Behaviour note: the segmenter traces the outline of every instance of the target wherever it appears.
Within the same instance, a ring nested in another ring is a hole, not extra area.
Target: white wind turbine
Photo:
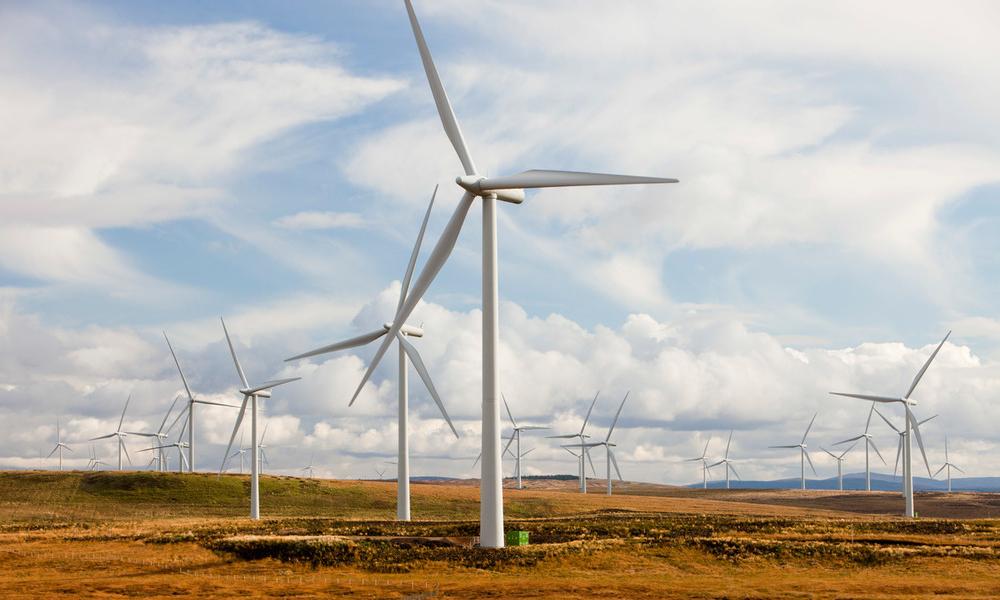
[[[869,458],[869,447],[874,450],[882,462],[886,464],[884,459],[875,445],[871,434],[868,433],[870,426],[873,412],[875,411],[875,403],[873,402],[870,409],[864,432],[860,435],[841,441],[837,442],[833,445],[840,445],[865,439],[865,457],[866,491],[871,491],[870,463]]]
[[[155,438],[156,442],[153,442],[158,446],[162,446],[166,441],[168,437],[168,433],[169,429],[165,429],[166,423],[176,404],[180,396],[176,396],[163,419],[158,429],[155,433],[147,432],[134,432],[130,431],[125,433],[132,436]],[[162,472],[165,468],[164,452],[161,448],[156,457],[149,463],[157,462],[157,470]]]
[[[572,448],[577,447],[583,450],[599,446],[605,447],[606,451],[606,456],[607,496],[612,495],[611,465],[614,465],[615,471],[618,476],[619,481],[623,481],[619,468],[612,449],[616,444],[610,443],[610,439],[624,405],[628,397],[630,392],[627,392],[620,405],[612,422],[605,440],[601,442],[589,442],[581,444],[571,444],[563,447]]]
[[[815,476],[817,474],[808,454],[807,448],[806,439],[818,413],[815,413],[799,444],[791,445],[769,446],[769,448],[776,448],[789,449],[796,448],[800,450],[801,482],[801,489],[806,490],[806,483],[804,467],[805,462],[808,461]]]
[[[730,450],[733,434],[733,430],[731,430],[724,455],[724,457],[717,462],[707,466],[709,469],[716,466],[723,465],[725,466],[725,485],[726,489],[730,489],[730,470],[738,479],[742,480],[734,466],[732,459],[729,459],[728,455]]]
[[[107,463],[97,457],[96,450],[92,444],[90,446],[90,458],[88,464],[88,470],[100,470],[99,468],[102,466],[107,466]]]
[[[332,344],[286,359],[291,361],[346,349],[362,346],[384,337],[384,342],[375,356],[361,384],[348,405],[353,405],[363,386],[382,357],[388,344],[395,340],[398,344],[398,362],[397,385],[398,397],[397,520],[410,521],[410,480],[408,430],[408,399],[407,356],[414,367],[455,437],[459,436],[450,418],[416,347],[408,341],[407,337],[422,338],[425,332],[422,328],[405,324],[399,317],[399,310],[408,299],[409,286],[437,191],[436,186],[425,214],[402,281],[397,306],[397,320],[391,323],[385,323],[377,329],[350,339]]]
[[[62,471],[63,453],[64,449],[70,452],[74,451],[64,443],[62,442],[60,421],[57,416],[57,444],[46,458],[51,458],[54,453],[58,452],[59,471]]]
[[[501,397],[508,416],[513,426],[513,431],[511,439],[506,446],[509,447],[511,443],[515,443],[515,454],[516,462],[515,473],[517,489],[522,489],[522,484],[521,477],[522,473],[521,466],[521,458],[531,450],[521,453],[521,431],[544,430],[550,429],[546,426],[518,425],[511,412],[504,396],[501,393]]]
[[[524,189],[579,186],[672,183],[678,181],[673,179],[545,170],[531,170],[512,176],[487,178],[478,173],[428,48],[410,0],[405,1],[410,23],[442,125],[463,166],[464,175],[455,179],[464,194],[404,303],[399,308],[386,338],[377,351],[355,394],[356,398],[386,351],[450,255],[468,213],[477,197],[481,199],[483,210],[482,307],[482,457],[480,489],[480,542],[482,547],[503,547],[503,497],[500,438],[501,428],[498,398],[499,382],[497,355],[499,341],[496,210],[497,199],[517,204],[524,200]]]
[[[163,333],[180,376],[188,399],[186,406],[171,425],[171,429],[176,421],[186,415],[187,421],[181,431],[182,437],[185,427],[188,435],[188,440],[185,446],[188,451],[187,467],[190,472],[194,472],[194,408],[195,404],[222,406],[233,408],[239,408],[233,405],[219,403],[203,400],[197,400],[193,395],[178,360],[170,341],[165,331]]]
[[[707,478],[709,473],[710,467],[708,463],[707,450],[711,441],[711,436],[706,442],[706,443],[702,454],[698,457],[687,459],[684,462],[696,462],[700,461],[702,463],[703,483],[703,489],[707,489]],[[728,444],[727,449],[726,458],[728,458]]]
[[[229,455],[228,459],[232,459],[239,456],[240,460],[240,475],[244,474],[245,466],[244,467],[245,462],[244,457],[250,450],[249,448],[245,447],[244,440],[244,434],[245,433],[241,432],[241,436],[240,445],[239,449],[235,451]]]
[[[917,404],[911,397],[915,389],[932,362],[951,334],[950,330],[932,353],[914,378],[905,395],[900,398],[848,393],[832,392],[830,394],[884,403],[901,403],[904,408],[905,435],[903,439],[903,492],[905,500],[905,516],[914,517],[912,470],[912,445],[909,433],[912,427],[929,475],[930,470],[917,421],[912,412],[911,407]]]
[[[379,480],[382,480],[384,476],[385,470],[385,469],[380,470],[377,466],[374,468],[378,476]]]
[[[308,474],[308,478],[313,478],[314,471],[312,461],[313,463],[313,454],[311,454],[307,466],[301,468],[300,470],[305,473],[306,471]]]
[[[227,343],[242,387],[238,390],[243,396],[243,401],[233,429],[229,443],[223,455],[223,461],[219,474],[223,472],[234,440],[241,426],[249,402],[251,409],[251,435],[253,447],[251,453],[250,513],[251,519],[259,519],[259,466],[257,458],[257,432],[258,398],[271,398],[271,389],[300,379],[299,377],[274,380],[255,385],[250,385],[239,361],[227,329],[224,320],[220,317]]]
[[[172,448],[176,448],[178,452],[178,473],[183,473],[189,466],[184,450],[188,448],[188,444],[180,439],[175,442],[141,450],[140,452],[157,450],[162,451]],[[164,454],[161,460],[162,464],[166,465],[168,462],[166,455]],[[181,438],[183,435],[183,429],[181,432]]]
[[[118,447],[118,471],[123,470],[122,455],[123,451],[130,465],[131,465],[131,460],[124,441],[129,433],[122,431],[123,421],[131,397],[131,393],[128,397],[122,412],[119,424],[115,431],[106,435],[101,436],[89,439],[93,441],[104,439],[116,438]]]
[[[895,477],[899,467],[900,461],[900,457],[905,451],[905,438],[910,434],[905,430],[901,430],[889,421],[881,412],[876,409],[875,411],[890,428],[897,433],[898,438],[896,459],[894,466],[893,477]],[[937,414],[917,422],[918,426],[923,425],[937,416]],[[905,471],[905,457],[904,459],[904,473]]]
[[[947,480],[947,493],[951,494],[952,490],[951,468],[953,468],[964,474],[964,471],[956,465],[950,462],[948,447],[948,439],[946,435],[945,440],[945,452],[946,458],[945,462],[938,471],[934,473],[934,477],[941,473],[942,470],[946,470]]]
[[[577,457],[579,465],[579,491],[586,494],[587,488],[587,480],[585,472],[585,459],[590,462],[592,472],[596,477],[596,469],[594,469],[593,461],[587,448],[583,447],[579,455],[571,451],[570,452],[573,456]],[[576,433],[546,436],[547,439],[571,439],[576,438],[581,445],[585,443],[588,437],[584,432],[600,392],[598,391],[589,407],[582,425],[580,431]]]
[[[845,458],[846,454],[852,450],[856,444],[856,443],[850,446],[839,455],[833,453],[826,449],[821,447],[822,450],[837,461],[838,475],[838,490],[843,490],[843,480],[842,469],[843,463],[846,459]]]

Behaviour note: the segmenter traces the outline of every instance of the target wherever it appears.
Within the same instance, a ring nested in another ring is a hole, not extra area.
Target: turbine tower
[[[850,446],[839,455],[834,454],[828,450],[821,447],[822,450],[837,461],[838,475],[838,490],[843,491],[843,482],[842,467],[846,454],[852,450],[856,444],[856,443]]]
[[[585,457],[590,463],[593,472],[596,478],[596,471],[588,449],[583,446],[579,455],[571,451],[570,452],[573,456],[577,457],[579,464],[579,490],[582,494],[587,492],[587,481],[585,471]],[[571,439],[576,438],[582,446],[589,437],[584,432],[595,404],[601,391],[598,391],[589,407],[582,425],[580,431],[576,433],[546,436],[547,439]]]
[[[946,435],[945,440],[945,449],[946,461],[938,471],[934,475],[935,478],[942,470],[946,470],[947,480],[947,493],[951,494],[952,490],[951,468],[953,468],[964,474],[964,471],[956,465],[950,462],[948,450],[948,439]]]
[[[513,431],[511,439],[506,446],[509,447],[511,443],[515,443],[515,454],[516,460],[515,473],[517,489],[522,489],[522,484],[521,477],[522,473],[521,466],[521,457],[525,455],[531,450],[522,453],[521,448],[521,431],[544,430],[551,429],[547,426],[539,426],[525,425],[519,426],[513,417],[504,395],[501,392],[501,397],[508,416],[513,426]]]
[[[232,408],[239,408],[233,405],[219,403],[195,399],[187,382],[171,343],[165,331],[163,333],[180,376],[188,399],[185,409],[179,414],[178,419],[186,415],[187,420],[181,431],[182,437],[185,427],[188,435],[188,440],[185,446],[188,451],[187,467],[190,472],[194,472],[194,406],[197,404],[224,406]],[[171,428],[177,420],[177,419],[171,424]]]
[[[500,387],[497,357],[499,342],[496,209],[497,200],[520,204],[524,198],[524,189],[600,185],[675,183],[674,179],[544,170],[531,170],[512,176],[488,178],[479,174],[461,132],[459,125],[428,48],[410,0],[404,0],[417,46],[442,125],[462,164],[464,175],[456,177],[456,182],[465,192],[415,283],[412,292],[398,310],[388,334],[374,356],[373,360],[355,393],[356,397],[370,377],[376,365],[448,258],[456,242],[466,217],[476,197],[481,199],[483,212],[482,259],[482,456],[480,490],[480,542],[482,547],[503,547],[503,497],[500,442],[501,432],[499,405],[496,401]]]
[[[912,445],[909,433],[912,428],[929,474],[931,474],[918,424],[910,408],[918,403],[911,399],[912,394],[932,362],[952,332],[948,332],[915,376],[905,395],[899,398],[861,394],[834,392],[830,394],[884,403],[901,403],[904,408],[905,435],[902,439],[903,443],[903,492],[905,500],[905,516],[913,518],[914,514],[912,471]]]
[[[248,402],[251,406],[251,436],[254,447],[252,448],[250,498],[250,519],[259,520],[259,465],[257,459],[257,432],[258,398],[271,398],[270,389],[301,379],[297,377],[269,381],[256,385],[250,385],[239,361],[224,321],[220,318],[226,339],[241,385],[240,392],[243,396],[243,400],[229,443],[223,456],[223,461],[219,474],[223,472],[234,440],[241,426],[247,408]]]
[[[886,464],[884,459],[875,445],[872,436],[869,432],[872,416],[875,410],[875,403],[873,402],[871,406],[865,428],[863,433],[852,438],[837,442],[833,445],[840,445],[865,439],[865,471],[866,491],[871,492],[871,483],[869,454],[869,447],[874,450],[882,462]]]
[[[725,465],[726,474],[725,477],[725,483],[726,489],[730,489],[730,470],[738,479],[742,480],[734,466],[732,460],[728,458],[730,448],[733,434],[733,431],[731,430],[729,438],[723,458],[717,462],[707,467],[710,468],[721,465]]]
[[[609,441],[619,418],[621,412],[630,392],[627,392],[620,405],[612,422],[605,440],[601,442],[589,442],[581,444],[575,444],[565,445],[566,448],[573,448],[577,447],[585,451],[590,448],[601,446],[605,447],[606,451],[606,473],[607,489],[606,493],[608,496],[612,495],[611,465],[614,465],[615,471],[618,476],[619,481],[623,481],[617,461],[611,448],[617,445]]]
[[[881,412],[876,409],[875,411],[890,428],[897,433],[898,438],[896,459],[894,466],[893,477],[895,477],[898,470],[899,469],[900,457],[905,451],[905,445],[904,440],[909,434],[906,430],[901,430],[891,423]],[[917,425],[923,425],[937,416],[938,415],[934,415],[918,422]],[[905,469],[905,461],[904,463],[904,471]]]
[[[769,448],[776,448],[789,449],[796,448],[800,450],[800,459],[801,473],[800,478],[802,491],[806,489],[806,483],[804,467],[805,461],[809,462],[812,471],[816,476],[816,472],[807,451],[806,439],[818,413],[815,413],[799,444],[791,445],[769,446]]]
[[[702,463],[703,485],[703,489],[707,489],[707,479],[710,467],[708,466],[707,451],[708,447],[711,441],[711,436],[706,443],[702,454],[698,457],[687,459],[684,462],[695,462],[699,461]],[[727,446],[727,456],[728,454],[728,444]]]
[[[58,452],[59,471],[62,471],[63,453],[64,449],[73,453],[73,450],[63,443],[61,437],[61,428],[59,419],[57,416],[57,444],[46,458],[51,458],[54,453]]]
[[[118,470],[122,472],[123,468],[122,455],[123,451],[130,465],[131,465],[131,460],[124,442],[129,433],[122,431],[123,422],[126,411],[131,398],[131,394],[129,394],[121,415],[119,425],[115,431],[106,435],[92,438],[88,441],[94,441],[104,439],[108,439],[113,437],[117,439],[118,451]]]
[[[422,328],[404,324],[405,319],[409,314],[401,318],[399,310],[408,299],[409,286],[437,191],[436,186],[424,217],[402,281],[395,320],[391,323],[384,323],[382,327],[357,337],[329,345],[286,359],[291,361],[360,346],[373,342],[384,336],[384,341],[349,404],[353,405],[363,386],[381,359],[387,345],[395,339],[398,343],[398,373],[397,378],[398,412],[397,520],[410,521],[410,482],[409,461],[407,356],[457,439],[459,436],[448,414],[418,351],[406,338],[410,337],[419,338],[425,334]]]

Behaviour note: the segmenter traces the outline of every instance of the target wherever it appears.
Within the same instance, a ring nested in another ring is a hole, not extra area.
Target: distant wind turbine
[[[74,451],[64,443],[62,442],[60,421],[57,416],[57,444],[46,458],[51,458],[54,453],[58,452],[58,461],[59,465],[58,468],[62,472],[63,452],[64,449],[70,452]]]
[[[730,489],[730,470],[738,479],[742,480],[733,464],[733,460],[728,457],[734,430],[731,430],[723,458],[717,462],[707,466],[709,469],[716,466],[725,465],[725,485],[726,489]]]
[[[816,413],[810,422],[799,444],[789,445],[769,446],[769,448],[774,448],[791,449],[796,448],[800,450],[801,482],[801,489],[806,490],[806,483],[804,465],[807,459],[815,476],[816,472],[808,453],[807,448],[806,439],[818,413]]]
[[[118,449],[118,471],[123,470],[122,455],[123,451],[130,465],[131,465],[131,460],[124,441],[128,434],[122,430],[123,422],[131,396],[131,393],[127,399],[121,415],[119,425],[115,431],[106,435],[93,438],[89,441],[94,441],[103,439],[116,438]]]
[[[564,446],[570,448],[580,448],[584,450],[595,447],[602,446],[606,448],[606,456],[607,496],[612,495],[611,465],[614,465],[615,471],[618,476],[619,481],[623,481],[617,461],[611,448],[617,445],[609,441],[619,418],[624,405],[628,397],[630,392],[627,392],[620,405],[612,422],[605,440],[601,442],[589,442],[582,444],[572,444]]]
[[[900,460],[900,456],[905,453],[905,440],[909,433],[907,430],[901,430],[889,421],[881,412],[876,409],[875,411],[890,428],[897,433],[898,439],[896,460],[894,466],[893,477],[895,477],[899,468]],[[937,416],[938,415],[933,415],[916,423],[918,426],[923,425]],[[904,473],[905,471],[905,457],[904,459]]]
[[[905,516],[913,518],[914,512],[912,469],[912,445],[909,433],[912,427],[929,475],[931,475],[918,423],[911,410],[911,406],[915,406],[917,402],[911,399],[912,394],[934,359],[950,336],[950,330],[932,353],[916,375],[904,396],[898,398],[892,397],[836,392],[830,394],[884,403],[901,403],[904,408],[904,433],[902,449],[903,459],[903,493],[905,501]]]
[[[596,471],[588,448],[583,447],[580,454],[569,452],[578,458],[579,466],[579,490],[582,494],[587,492],[587,480],[585,472],[585,458],[591,464],[592,473],[596,476]],[[593,409],[595,405],[600,392],[598,391],[589,407],[582,425],[578,433],[563,434],[550,436],[546,436],[547,439],[571,439],[576,438],[581,445],[585,443],[589,436],[584,433]]]
[[[942,470],[946,470],[947,480],[947,493],[952,493],[952,486],[951,469],[953,468],[964,474],[964,471],[956,465],[950,462],[948,450],[948,439],[946,435],[945,440],[945,452],[946,458],[945,462],[941,467],[934,475],[935,478]]]
[[[310,479],[313,478],[313,454],[311,454],[307,466],[301,468],[300,471],[307,472]]]
[[[684,462],[695,462],[699,461],[702,463],[703,485],[703,489],[707,489],[707,479],[710,467],[708,466],[707,450],[711,440],[710,436],[706,443],[702,454],[698,457],[687,459]],[[728,454],[728,445],[727,447],[727,456]]]
[[[821,447],[822,450],[837,461],[838,475],[838,489],[842,491],[843,489],[843,482],[842,467],[846,454],[852,450],[856,444],[856,443],[850,446],[839,455],[833,453],[826,449]]]
[[[258,398],[271,398],[271,389],[301,379],[298,377],[275,380],[253,385],[250,384],[239,361],[224,321],[220,316],[221,322],[229,349],[241,384],[240,392],[243,396],[243,401],[234,426],[229,443],[223,456],[223,462],[219,472],[220,476],[223,471],[235,438],[240,429],[247,408],[248,402],[251,406],[251,436],[253,445],[251,455],[250,510],[250,518],[255,520],[260,518],[259,511],[259,465],[257,461],[257,432]]]
[[[130,431],[125,433],[132,436],[155,438],[154,444],[161,447],[166,441],[168,437],[168,433],[169,429],[165,429],[166,423],[177,402],[182,397],[176,396],[173,401],[156,432],[138,432]],[[162,449],[157,453],[157,457],[149,464],[156,462],[158,471],[163,471],[165,462],[163,459],[164,453]]]
[[[845,440],[833,443],[836,445],[840,445],[857,441],[863,439],[865,440],[865,459],[866,491],[871,491],[871,483],[869,454],[869,448],[874,449],[881,461],[885,464],[885,460],[874,443],[872,436],[869,432],[872,416],[875,410],[875,402],[872,402],[864,431],[862,434]]]
[[[523,425],[519,426],[513,417],[508,404],[502,392],[501,397],[508,416],[513,426],[513,431],[511,441],[507,443],[508,448],[512,442],[515,443],[516,471],[516,481],[517,489],[522,489],[522,483],[521,478],[522,474],[521,465],[521,458],[529,452],[525,452],[522,454],[520,445],[521,441],[521,431],[544,430],[550,429],[548,426],[541,426]]]

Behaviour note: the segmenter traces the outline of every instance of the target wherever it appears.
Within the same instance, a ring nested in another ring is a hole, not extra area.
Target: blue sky
[[[670,462],[698,449],[711,432],[696,430],[707,422],[742,430],[749,471],[759,477],[789,474],[795,462],[759,449],[791,418],[803,420],[823,408],[818,431],[836,435],[858,413],[823,397],[831,386],[879,390],[902,386],[948,328],[955,332],[928,387],[929,410],[941,411],[957,456],[980,454],[1000,441],[979,426],[1000,391],[999,145],[1000,87],[983,58],[1000,50],[988,26],[999,15],[988,2],[960,12],[890,3],[825,6],[770,1],[752,9],[720,3],[469,2],[426,0],[415,5],[474,157],[488,175],[542,167],[678,177],[677,186],[580,190],[534,192],[522,206],[501,206],[500,233],[505,372],[529,416],[571,427],[592,387],[637,398],[622,434],[635,448],[625,456],[637,478],[678,482],[697,478]],[[153,423],[179,388],[158,332],[171,331],[204,394],[226,398],[234,388],[216,317],[226,314],[261,377],[290,373],[312,379],[272,401],[273,429],[289,450],[277,463],[288,469],[310,451],[329,452],[328,474],[359,475],[391,423],[394,374],[382,367],[366,409],[343,407],[372,350],[287,367],[280,359],[390,319],[393,295],[431,190],[441,185],[427,238],[434,241],[458,197],[458,162],[440,130],[401,2],[346,0],[337,2],[48,2],[0,7],[0,79],[6,90],[0,122],[9,133],[0,151],[0,313],[7,336],[0,357],[0,406],[31,433],[0,448],[0,464],[33,465],[59,413],[80,440],[110,423],[128,389],[137,393],[135,420]],[[480,215],[474,208],[454,254],[415,316],[440,328],[422,342],[428,364],[467,431],[449,455],[476,454]],[[433,448],[439,427],[423,390],[414,389],[418,447]],[[209,413],[204,444],[226,437],[229,415]],[[428,460],[427,471],[468,475],[466,466]],[[536,453],[542,471],[562,469],[557,452]],[[355,450],[350,439],[369,440],[370,450]]]

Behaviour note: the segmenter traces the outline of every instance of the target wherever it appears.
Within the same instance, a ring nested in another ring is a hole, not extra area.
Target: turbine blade
[[[113,437],[117,434],[113,433],[110,434],[93,438],[91,438],[87,441],[95,441],[108,438]]]
[[[595,395],[585,417],[583,424],[580,431],[581,437],[584,433],[585,428],[588,422],[599,395],[600,393],[600,389]]]
[[[826,449],[821,447],[822,452],[823,451],[832,457],[836,459],[839,458],[834,454],[830,452],[830,451]]]
[[[733,434],[733,430],[731,430],[728,441],[727,440],[726,452],[725,450],[724,458],[728,458],[728,453],[730,449]]]
[[[127,409],[129,403],[131,398],[131,394],[129,394],[121,415],[119,425],[117,430],[120,431],[123,425],[124,417],[126,413]]]
[[[177,423],[180,420],[185,416],[188,410],[188,406],[185,407],[177,416],[171,423],[169,427],[166,429],[166,433],[169,433]]]
[[[164,336],[166,340],[172,356],[181,378],[186,392],[190,400],[193,401],[194,399],[189,386],[184,375],[178,360],[167,335],[164,330]]]
[[[878,414],[887,425],[894,430],[898,434],[902,433],[899,429],[890,422],[881,412],[876,409],[876,414]]]
[[[907,415],[910,420],[922,457],[923,457],[928,475],[932,474],[931,473],[919,427],[920,423],[918,423],[907,405]],[[930,420],[932,417],[924,421]]]
[[[724,464],[727,461],[723,460],[721,460],[717,462],[707,466],[710,468]]]
[[[546,430],[550,429],[550,427],[544,426],[523,426],[519,428],[521,431],[540,430]]]
[[[46,457],[46,458],[50,458],[59,448],[58,444]]]
[[[924,364],[913,380],[909,389],[904,397],[905,399],[909,399],[914,390],[938,353],[951,334],[949,330],[945,336]]]
[[[224,330],[226,340],[232,356],[239,377],[244,388],[249,387],[249,384],[242,367],[239,361],[223,318],[220,315],[220,321]]]
[[[493,190],[562,187],[616,185],[678,183],[678,179],[596,173],[553,170],[530,170],[515,175],[491,178],[487,178],[479,183],[479,188],[484,191]]]
[[[864,431],[865,434],[867,434],[869,429],[874,410],[875,410],[875,402],[873,401],[870,409],[868,417],[866,423],[866,427]]]
[[[610,427],[605,442],[609,441],[612,433],[616,425],[624,405],[631,391],[627,392],[620,405],[617,411],[614,419]]]
[[[936,478],[938,474],[939,474],[948,466],[947,463],[943,465],[932,475],[932,478]]]
[[[515,429],[518,427],[516,421],[513,417],[508,404],[505,398],[505,396],[501,391],[501,395],[503,403],[509,418]]]
[[[902,436],[900,436],[897,445],[897,451],[896,462],[894,466],[893,476],[895,477],[898,469],[903,443]]]
[[[620,471],[615,455],[609,447],[608,450],[611,461],[619,480],[620,481],[624,481]]]
[[[285,359],[285,363],[322,354],[365,345],[385,335],[387,331],[383,328],[378,329],[344,341],[335,343],[319,348]]]
[[[428,222],[438,189],[438,185],[435,186],[429,205],[425,214],[413,249],[410,257],[404,277],[401,283],[401,289],[396,311],[399,312],[406,297],[413,272]]]
[[[473,469],[476,465],[477,465],[481,458],[482,453],[480,452],[477,456],[472,466]]]
[[[800,448],[800,445],[778,445],[776,446],[768,446],[768,448],[775,449],[783,449]]]
[[[841,441],[836,442],[832,445],[839,445],[859,440],[865,437],[864,435],[861,435]]]
[[[596,469],[589,451],[589,448],[582,448],[587,458],[592,470],[592,475],[596,478]]]
[[[711,441],[711,435],[706,442],[706,443],[705,447],[704,447],[702,455],[697,459],[695,460],[700,460],[704,458],[707,454],[707,450],[709,445]]]
[[[370,365],[350,402],[349,406],[353,405],[364,386],[373,373],[375,368],[404,323],[416,306],[448,258],[455,245],[465,219],[472,204],[474,197],[471,193],[466,192],[445,228],[430,255],[421,273],[401,309],[396,315],[384,341],[375,354]]]
[[[178,397],[175,397],[170,407],[166,413],[156,433],[161,433],[164,431],[164,427],[176,404]]]
[[[442,125],[462,164],[466,175],[472,175],[476,174],[476,168],[467,148],[460,128],[447,95],[434,64],[410,0],[404,0],[415,39]]]
[[[572,455],[577,458],[578,458],[581,456],[572,451],[574,450],[572,450],[564,447],[564,451],[565,450]]]
[[[509,438],[507,443],[504,448],[501,454],[501,457],[506,454],[507,454],[511,445],[514,440],[514,436],[511,436],[511,438]]]
[[[192,402],[199,404],[218,406],[233,408],[239,408],[239,405],[232,405],[228,404],[209,401],[201,400],[195,400]]]
[[[124,452],[129,465],[131,466],[132,464],[127,448],[127,446],[124,442],[123,440],[119,439],[119,442]]]
[[[258,392],[265,390],[272,389],[281,385],[296,381],[301,379],[301,377],[295,377],[293,378],[287,378],[278,380],[274,380],[263,383],[246,390],[241,390],[241,392],[248,395],[252,395]]]
[[[965,471],[958,467],[958,466],[949,463],[951,467],[959,471],[960,473],[965,474]]]
[[[439,410],[451,429],[456,438],[460,437],[449,416],[417,349],[409,342],[405,338],[401,333],[396,335],[415,369],[422,380]]]
[[[868,439],[867,441],[876,452],[880,459],[882,460],[883,464],[887,464],[885,460],[878,449],[873,441],[874,440]]]
[[[899,398],[860,394],[846,393],[834,392],[830,392],[831,395],[834,395],[871,401],[885,403],[900,402]]]
[[[565,435],[561,435],[545,436],[545,439],[563,439],[576,438],[580,436],[577,434],[567,434]]]
[[[808,451],[806,451],[803,447],[802,451],[807,460],[807,461],[810,465],[811,469],[814,474],[814,476],[817,475],[809,454]]]
[[[250,396],[248,395],[244,395],[244,399],[228,444],[223,456],[224,458],[219,473],[221,474],[224,470],[229,457],[230,458],[229,454],[237,433],[240,429],[242,422]]]
[[[818,413],[815,413],[806,430],[800,443],[805,444],[806,439],[811,428],[814,423],[816,416],[818,416]]]
[[[737,479],[741,481],[742,481],[742,479],[735,467],[731,462],[727,462],[727,468],[731,469],[734,475],[736,475]]]

